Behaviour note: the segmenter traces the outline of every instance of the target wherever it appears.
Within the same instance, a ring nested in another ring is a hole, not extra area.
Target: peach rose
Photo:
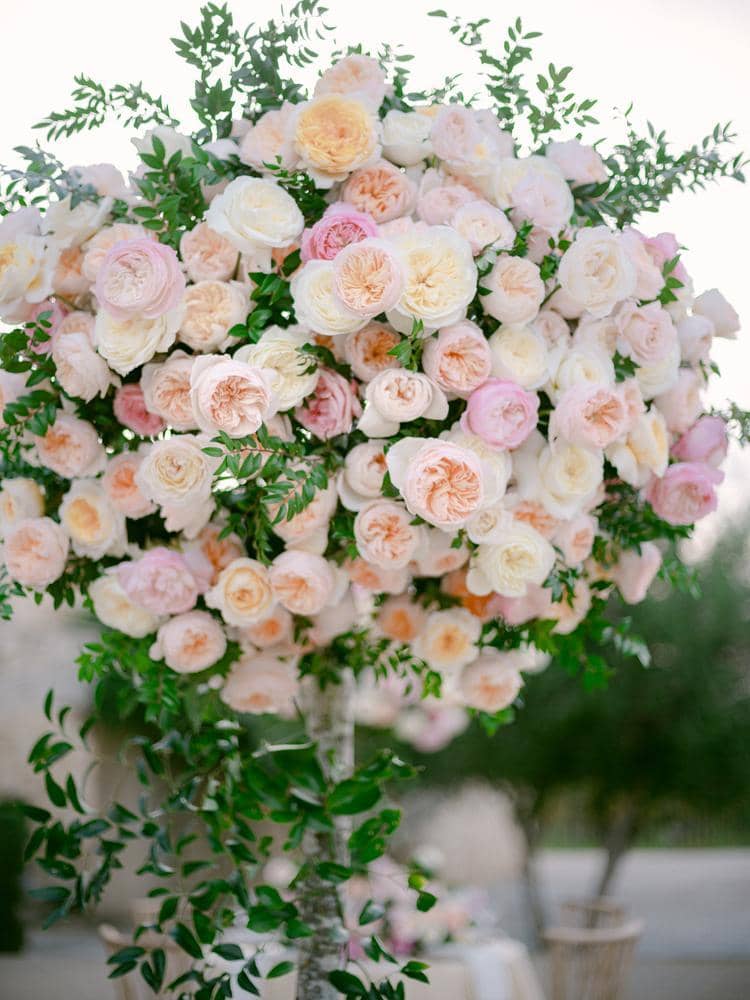
[[[386,80],[384,70],[377,61],[371,57],[355,53],[338,60],[320,76],[315,85],[314,92],[316,97],[329,94],[349,95],[354,94],[373,112],[377,112],[384,99],[386,90]]]
[[[485,502],[481,462],[476,453],[466,448],[444,441],[404,437],[389,449],[386,460],[391,480],[402,495],[409,510],[431,524],[444,529],[460,528]]]
[[[379,224],[410,214],[415,207],[417,195],[416,184],[408,176],[387,160],[379,160],[372,165],[356,170],[349,178],[343,188],[341,195],[342,199],[360,211],[368,214]]]
[[[75,245],[63,249],[60,253],[53,277],[53,289],[55,294],[72,298],[86,294],[90,287],[90,282],[83,273],[84,254],[80,246]]]
[[[398,569],[407,566],[414,556],[421,540],[419,528],[411,523],[412,518],[404,506],[391,500],[381,499],[370,502],[357,513],[354,524],[354,536],[360,555],[370,563],[382,569]]]
[[[484,287],[489,290],[489,294],[483,295],[481,301],[484,311],[502,323],[510,325],[520,325],[528,323],[536,317],[545,295],[545,288],[537,266],[525,258],[500,255],[492,270],[484,280]]]
[[[400,262],[387,242],[374,238],[368,238],[351,244],[341,250],[333,261],[335,291],[344,304],[358,315],[371,318],[394,307],[401,296],[403,287],[403,273]]]
[[[410,579],[410,574],[407,568],[399,570],[392,569],[384,570],[374,566],[365,560],[358,557],[347,562],[345,568],[351,583],[368,591],[387,594],[401,594],[407,589]]]
[[[112,505],[100,480],[85,479],[74,481],[62,499],[58,512],[61,524],[69,537],[75,555],[95,560],[101,559],[105,555],[122,556],[126,549],[127,539],[124,515]]]
[[[198,593],[197,583],[182,555],[174,550],[159,546],[147,551],[140,558],[121,563],[116,567],[118,580],[126,595],[133,603],[157,616],[183,613],[192,609],[195,604]]]
[[[553,536],[555,546],[561,550],[563,559],[568,566],[577,566],[583,563],[591,553],[598,526],[596,518],[589,514],[580,514],[571,520],[565,521],[558,527]]]
[[[441,577],[461,567],[469,560],[469,550],[464,543],[458,546],[454,545],[456,536],[445,531],[423,525],[422,530],[424,540],[411,567],[415,576],[422,577],[430,576]]]
[[[211,523],[202,528],[194,539],[183,546],[183,554],[194,576],[199,583],[203,593],[217,582],[220,574],[231,562],[245,555],[245,550],[238,536],[232,533],[224,535],[224,525],[220,523]]]
[[[196,283],[204,281],[227,282],[233,277],[236,271],[238,259],[238,251],[227,238],[211,229],[204,221],[193,228],[184,232],[180,241],[180,253],[189,279]]]
[[[552,413],[549,432],[550,439],[560,437],[574,444],[592,448],[605,448],[626,434],[631,423],[630,416],[620,387],[585,383],[569,389],[562,395]]]
[[[344,355],[355,376],[363,381],[369,382],[378,374],[385,370],[399,367],[399,361],[389,353],[401,340],[400,335],[390,328],[380,323],[371,323],[360,330],[348,335],[344,342]]]
[[[510,661],[500,653],[488,651],[480,654],[474,662],[465,667],[460,679],[460,690],[467,706],[484,712],[495,713],[512,705],[518,696],[523,685],[522,675]]]
[[[275,558],[270,569],[270,580],[273,593],[282,606],[293,613],[308,616],[318,614],[334,597],[336,589],[336,579],[332,567],[322,556],[295,550],[287,550]]]
[[[105,453],[94,426],[87,422],[62,411],[58,411],[55,421],[41,437],[34,437],[37,458],[41,464],[64,478],[70,479],[96,475],[104,467]]]
[[[651,584],[655,578],[661,566],[662,560],[662,554],[658,547],[652,542],[643,542],[640,547],[640,552],[633,550],[624,550],[620,552],[616,563],[609,573],[610,577],[618,588],[623,599],[628,604],[637,604],[644,600]]]
[[[175,616],[159,628],[156,639],[149,651],[149,656],[155,660],[164,660],[168,667],[178,673],[188,674],[201,672],[216,663],[226,652],[226,638],[220,625],[208,612],[197,610]]]
[[[144,365],[141,376],[141,383],[146,409],[151,413],[158,415],[168,425],[175,430],[181,431],[194,430],[197,426],[193,413],[190,395],[190,380],[192,368],[196,358],[179,349],[170,354],[164,362]]]
[[[477,645],[481,632],[481,622],[467,610],[459,607],[430,612],[427,616],[423,627],[412,644],[414,656],[425,661],[431,669],[444,673],[455,673],[476,658],[478,651]]]
[[[468,319],[456,324],[444,327],[438,332],[438,336],[427,340],[423,349],[422,366],[425,373],[444,391],[465,399],[488,378],[491,372],[492,356],[486,339],[480,328]]]
[[[403,643],[412,642],[423,631],[427,616],[423,608],[406,595],[388,598],[379,609],[376,619],[376,626],[381,633],[392,640]]]
[[[222,431],[234,438],[241,438],[255,433],[267,418],[275,414],[276,406],[272,388],[264,370],[223,356],[205,355],[195,358],[190,377],[190,393],[194,418],[200,429],[211,434]]]
[[[20,520],[7,531],[3,547],[3,559],[9,577],[23,586],[39,590],[46,588],[63,574],[67,560],[69,544],[68,537],[63,528],[49,517],[33,517]]]
[[[293,169],[297,164],[298,158],[294,150],[292,138],[289,133],[291,121],[296,106],[286,101],[279,108],[271,109],[260,116],[254,124],[246,123],[248,126],[242,137],[239,148],[239,156],[241,161],[253,167],[260,172],[268,171],[270,165],[274,165],[278,160],[283,169]]]
[[[240,713],[257,714],[272,713],[291,718],[295,710],[295,702],[299,689],[299,684],[296,667],[269,654],[260,655],[249,652],[233,664],[220,694],[223,701],[232,709]]]
[[[117,389],[113,403],[113,411],[116,418],[121,424],[140,436],[154,436],[161,432],[165,426],[163,419],[157,414],[150,412],[147,407],[141,383],[129,383]]]
[[[175,251],[166,245],[144,237],[115,244],[106,254],[98,271],[95,284],[95,293],[100,306],[117,320],[126,320],[135,317],[155,319],[177,308],[181,301],[185,288],[185,280]]]
[[[82,334],[93,345],[95,317],[92,314],[84,311],[75,310],[66,314],[60,321],[57,327],[55,335],[55,341],[59,341],[65,336],[73,334]]]
[[[130,519],[139,519],[154,512],[157,506],[141,492],[136,480],[137,473],[144,456],[144,448],[136,452],[123,452],[109,458],[101,482],[106,495],[113,507]]]
[[[379,123],[367,106],[356,96],[348,96],[332,93],[314,99],[298,107],[294,124],[294,142],[296,151],[307,168],[320,183],[327,186],[336,181],[344,180],[349,173],[371,163],[379,154]]]
[[[246,288],[237,281],[228,282],[207,280],[188,286],[184,296],[184,312],[178,335],[179,340],[198,352],[208,353],[226,348],[232,341],[227,332],[245,320],[252,307]]]
[[[258,621],[241,629],[240,637],[260,649],[264,649],[275,646],[281,643],[290,643],[293,639],[293,617],[284,607],[276,606]]]

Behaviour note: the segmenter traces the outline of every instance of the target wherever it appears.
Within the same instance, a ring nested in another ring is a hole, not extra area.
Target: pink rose
[[[455,213],[460,207],[476,200],[476,193],[463,185],[455,183],[451,184],[439,184],[420,193],[417,204],[417,213],[420,219],[430,225],[445,225],[449,224]]]
[[[140,383],[129,383],[120,387],[115,394],[113,405],[114,415],[121,424],[140,436],[153,436],[159,433],[166,425],[160,416],[150,412],[146,407],[144,396]]]
[[[187,674],[200,672],[215,664],[226,652],[226,638],[220,625],[208,612],[197,610],[175,616],[159,628],[156,639],[149,652],[152,659],[159,660],[163,659],[169,668],[179,673]]]
[[[372,564],[383,569],[398,569],[407,566],[414,556],[418,547],[422,536],[418,527],[412,524],[412,517],[403,505],[391,500],[381,499],[370,502],[356,515],[354,526],[354,533],[358,551],[362,557]]]
[[[717,498],[715,487],[724,480],[724,474],[708,465],[696,462],[684,462],[669,466],[662,478],[653,478],[646,491],[645,496],[659,517],[673,525],[684,525],[691,524],[715,510],[717,506]]]
[[[470,321],[467,320],[442,328],[436,337],[429,338],[425,344],[422,357],[422,369],[440,388],[461,398],[465,398],[489,378],[492,362],[492,353],[485,337],[480,328]]]
[[[244,656],[233,664],[220,694],[222,700],[232,709],[241,713],[258,714],[273,713],[288,717],[293,716],[295,699],[299,688],[297,670],[293,664],[285,662],[270,654],[251,653]]]
[[[9,577],[24,586],[36,589],[44,589],[63,574],[68,556],[69,542],[67,534],[59,524],[47,517],[23,518],[7,530],[3,550],[3,557]]]
[[[255,433],[259,428],[276,410],[275,399],[266,370],[224,356],[202,355],[194,360],[190,375],[190,394],[194,419],[199,428],[207,433],[222,431],[235,438],[241,438]]]
[[[666,262],[680,254],[681,249],[674,233],[663,232],[654,237],[643,239],[647,251],[656,265],[661,270]],[[676,266],[672,274],[684,284],[690,280],[684,264],[680,261]]]
[[[276,557],[269,570],[271,586],[274,594],[281,605],[292,613],[308,616],[317,614],[330,603],[335,591],[336,581],[331,565],[321,556],[297,550],[288,550]]]
[[[392,482],[401,493],[410,511],[436,527],[451,529],[461,527],[486,502],[482,466],[479,456],[473,451],[450,442],[433,439],[403,438],[389,449],[385,459]]]
[[[138,559],[121,563],[117,568],[118,581],[128,598],[135,604],[157,615],[178,614],[192,610],[198,595],[198,586],[183,556],[178,552],[160,546],[149,550]]]
[[[95,292],[100,306],[116,319],[123,320],[135,317],[154,319],[176,308],[181,301],[185,288],[185,279],[175,251],[167,245],[145,238],[116,243],[107,253],[96,277]]]
[[[303,264],[311,259],[332,260],[345,247],[370,237],[378,236],[378,226],[372,217],[365,212],[358,211],[347,204],[338,202],[328,207],[323,216],[313,227],[304,229],[301,239],[301,257]]]
[[[333,369],[321,368],[315,391],[299,406],[295,409],[295,417],[306,429],[322,440],[327,440],[338,435],[347,433],[351,430],[354,419],[360,415],[361,407],[351,383]]]
[[[583,144],[578,140],[574,139],[566,141],[550,142],[545,150],[545,156],[557,166],[568,181],[572,181],[576,186],[603,182],[607,180],[608,173],[600,154],[591,146]]]
[[[629,411],[619,387],[583,382],[573,386],[562,394],[552,414],[550,422],[550,434],[553,438],[559,436],[573,444],[591,448],[604,449],[626,433],[630,423]]]
[[[621,332],[618,342],[618,348],[621,354],[631,357],[638,365],[651,366],[663,361],[673,352],[678,342],[676,329],[668,312],[656,301],[640,307],[626,304],[618,314],[618,322]]]
[[[657,573],[662,563],[662,554],[658,547],[652,542],[645,542],[641,544],[640,551],[630,549],[621,551],[616,562],[610,573],[611,579],[618,588],[623,599],[628,604],[637,604],[645,599],[647,592]]]
[[[718,467],[726,457],[728,446],[728,438],[725,421],[719,416],[703,415],[682,436],[672,449],[672,455],[683,462],[696,462]]]
[[[189,279],[194,282],[209,280],[214,281],[227,281],[235,275],[238,259],[238,251],[226,237],[214,231],[205,223],[198,224],[195,228],[184,233],[180,242],[180,251]]]
[[[679,368],[676,384],[669,390],[655,397],[654,403],[665,418],[669,430],[677,434],[682,434],[696,421],[703,409],[700,393],[703,385],[702,379],[694,369],[688,368]]]
[[[467,433],[474,434],[490,445],[499,449],[513,449],[519,447],[537,425],[539,400],[536,393],[526,391],[515,383],[491,377],[469,396],[466,410],[461,419],[461,428]]]
[[[44,436],[34,438],[37,456],[40,463],[62,477],[69,479],[96,475],[103,467],[105,459],[105,451],[92,424],[59,410],[54,423],[49,427]]]

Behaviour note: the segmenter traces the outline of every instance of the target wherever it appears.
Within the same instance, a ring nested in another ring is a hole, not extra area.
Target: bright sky
[[[601,125],[592,138],[611,133],[612,110],[633,103],[641,118],[649,118],[680,144],[689,144],[710,130],[717,120],[734,122],[740,148],[750,151],[750,3],[743,0],[629,0],[627,5],[599,0],[529,0],[501,5],[495,0],[380,0],[367,4],[359,0],[328,0],[326,21],[337,26],[336,44],[391,42],[416,55],[414,83],[428,85],[460,71],[471,75],[476,66],[469,53],[450,38],[445,21],[426,18],[426,12],[437,6],[470,18],[490,17],[496,25],[499,44],[506,25],[521,13],[525,28],[544,32],[536,44],[541,67],[548,62],[575,67],[569,82],[580,96],[598,97]],[[188,70],[174,54],[168,38],[177,33],[179,21],[195,22],[201,0],[134,0],[112,7],[97,0],[17,0],[4,11],[4,43],[0,70],[3,116],[0,163],[13,161],[12,147],[41,137],[29,127],[52,110],[65,106],[74,73],[83,72],[107,84],[142,80],[146,89],[164,95],[174,112],[184,113],[191,80]],[[649,234],[671,229],[688,249],[685,260],[698,292],[708,287],[719,286],[749,327],[738,342],[719,341],[714,354],[723,374],[710,393],[710,401],[719,404],[729,397],[750,409],[750,283],[747,276],[747,233],[750,226],[750,187],[727,181],[694,195],[683,195],[640,224]],[[135,165],[129,134],[114,124],[57,144],[58,155],[69,164],[109,161],[126,168]],[[229,2],[241,25],[249,15],[256,21],[279,16],[280,4],[271,0],[255,0],[252,4]],[[725,510],[738,504],[750,462],[736,456],[730,464]]]

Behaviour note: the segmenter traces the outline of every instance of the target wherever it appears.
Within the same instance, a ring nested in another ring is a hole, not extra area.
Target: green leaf
[[[275,965],[267,974],[266,978],[269,979],[277,978],[292,972],[295,966],[293,962],[286,960]]]
[[[201,946],[192,933],[184,924],[179,923],[170,931],[170,935],[179,947],[189,955],[194,958],[199,959],[203,957],[203,952]]]
[[[365,811],[373,807],[381,797],[381,790],[375,781],[364,781],[353,778],[342,781],[332,790],[327,800],[328,809],[335,815],[351,815]]]

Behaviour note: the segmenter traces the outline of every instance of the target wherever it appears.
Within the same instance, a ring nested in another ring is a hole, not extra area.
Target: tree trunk
[[[607,895],[620,862],[625,854],[630,850],[637,832],[638,810],[633,802],[626,802],[617,811],[606,831],[604,846],[606,850],[606,861],[595,891],[595,896],[599,898]]]
[[[339,897],[335,885],[320,878],[314,871],[314,865],[322,861],[348,864],[347,840],[350,824],[345,816],[336,820],[335,834],[308,830],[303,840],[302,849],[311,869],[304,879],[297,902],[301,919],[313,929],[312,936],[300,939],[297,965],[298,973],[297,1000],[336,1000],[341,995],[329,982],[329,973],[343,966],[346,937],[343,929]],[[354,762],[353,677],[350,670],[344,669],[339,684],[328,684],[322,691],[315,677],[307,678],[302,696],[302,705],[309,737],[318,744],[320,762],[329,781],[335,783],[351,774]]]

